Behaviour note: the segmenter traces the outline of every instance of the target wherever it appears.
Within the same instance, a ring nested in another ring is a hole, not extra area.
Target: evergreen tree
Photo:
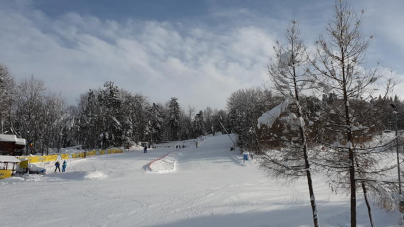
[[[178,102],[178,99],[174,97],[172,97],[169,103],[168,108],[168,116],[167,114],[168,119],[168,123],[170,134],[170,140],[174,141],[179,139],[180,123],[180,106]]]
[[[195,118],[193,122],[194,137],[197,137],[205,135],[204,120],[204,116],[202,111],[199,112],[199,113],[195,115]]]
[[[163,108],[161,105],[153,103],[153,104],[150,109],[150,122],[151,130],[150,128],[151,134],[151,142],[158,142],[162,141],[163,124],[164,120],[163,112]]]

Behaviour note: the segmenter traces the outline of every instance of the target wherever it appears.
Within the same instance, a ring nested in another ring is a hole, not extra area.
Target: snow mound
[[[129,147],[130,152],[131,151],[143,151],[144,147],[140,145],[135,144]],[[149,148],[147,149],[152,149],[150,148]]]
[[[89,180],[104,179],[108,176],[103,173],[99,171],[77,171],[75,172],[70,172],[60,173],[58,172],[46,175],[47,178],[56,178],[64,180],[80,181],[87,180]]]
[[[1,183],[1,185],[10,184],[14,184],[25,181],[26,180],[22,177],[13,177],[9,178],[3,179],[0,181]]]
[[[166,157],[155,162],[150,165],[149,170],[150,172],[155,173],[166,173],[175,171],[175,162],[176,162],[175,158],[166,156],[168,157]]]
[[[5,179],[1,181],[2,186],[3,185],[8,184],[12,184],[24,182],[56,182],[75,181],[98,180],[107,178],[107,175],[99,171],[79,171],[75,172],[70,172],[60,173],[58,172],[44,175],[34,174],[26,174],[21,176],[17,176]]]

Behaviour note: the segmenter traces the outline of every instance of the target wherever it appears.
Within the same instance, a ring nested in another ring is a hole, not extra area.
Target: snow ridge
[[[151,172],[160,173],[164,173],[173,171],[175,168],[175,159],[171,157],[166,157],[171,153],[175,151],[173,150],[156,159],[152,160],[148,165],[148,170]],[[154,163],[154,167],[152,169],[152,166]]]

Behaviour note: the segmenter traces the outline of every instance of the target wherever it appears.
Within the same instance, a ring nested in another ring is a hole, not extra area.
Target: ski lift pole
[[[401,175],[399,157],[399,152],[398,129],[397,118],[399,113],[398,113],[396,105],[392,104],[390,104],[393,109],[393,113],[395,116],[395,135],[396,149],[397,159],[398,177],[399,195],[399,210],[403,215],[404,211],[404,201],[402,197],[401,182]],[[404,216],[402,216],[402,219],[404,219]]]
[[[401,178],[399,157],[399,150],[398,137],[398,133],[397,118],[397,114],[398,114],[396,111],[395,116],[395,128],[396,144],[396,150],[397,158],[398,174],[399,188],[399,192],[400,196],[402,195],[401,184]],[[401,203],[400,205],[402,205]]]
[[[236,145],[235,147],[235,142],[234,141],[229,134],[229,133],[226,129],[221,122],[220,120],[219,122],[220,124],[229,137],[233,143],[233,147],[235,150]],[[221,119],[221,116],[220,117]]]

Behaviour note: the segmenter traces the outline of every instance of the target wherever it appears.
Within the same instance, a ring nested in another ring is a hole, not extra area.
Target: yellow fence
[[[0,170],[0,179],[4,179],[12,176],[12,170]]]
[[[86,156],[90,156],[97,155],[97,151],[95,150],[91,151],[84,152],[86,153]]]
[[[21,160],[24,160],[19,164],[21,168],[28,168],[28,163],[50,162],[53,162],[57,160],[61,160],[79,158],[84,158],[90,156],[109,154],[114,154],[123,153],[123,149],[110,149],[106,150],[94,150],[80,153],[66,154],[55,155],[39,156],[23,156],[15,157]],[[12,176],[12,170],[0,170],[0,179],[4,179]]]
[[[73,153],[71,157],[74,158],[84,158],[85,156],[84,157],[84,152],[82,153]]]
[[[123,153],[123,150],[121,149],[109,149],[107,150],[108,154],[112,154]]]
[[[28,160],[29,163],[50,162],[56,161],[57,160],[61,160],[79,158],[84,158],[90,156],[100,155],[109,154],[114,154],[123,153],[123,149],[110,149],[106,150],[94,150],[85,152],[69,154],[52,155],[44,156],[21,156],[17,157],[18,159],[23,160]]]

